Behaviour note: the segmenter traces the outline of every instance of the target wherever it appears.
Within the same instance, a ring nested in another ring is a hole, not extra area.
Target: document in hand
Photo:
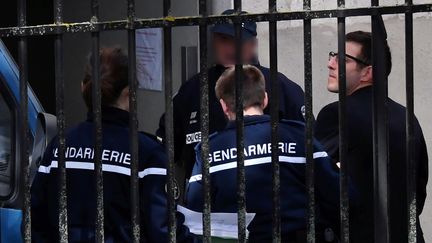
[[[237,239],[238,235],[237,213],[211,213],[211,237],[217,237],[227,239]],[[188,226],[191,232],[197,235],[203,235],[203,224],[202,218],[203,216],[201,212],[196,212],[186,208],[179,205],[177,207],[177,211],[183,213],[185,217],[185,225]],[[246,213],[246,225],[248,226],[251,222],[255,216],[255,213]]]

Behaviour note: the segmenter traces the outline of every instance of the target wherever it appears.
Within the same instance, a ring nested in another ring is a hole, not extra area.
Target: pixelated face
[[[236,56],[235,47],[235,40],[232,36],[218,33],[214,33],[213,37],[213,41],[214,53],[217,63],[222,65],[226,67],[230,67],[235,65],[235,54]],[[242,52],[243,64],[250,64],[254,58],[256,54],[257,43],[256,39],[253,38],[248,40],[243,41],[242,46]]]
[[[356,61],[346,55],[346,91],[349,96],[360,84],[361,76],[361,72],[364,67]],[[339,93],[339,77],[338,56],[329,56],[328,65],[329,72],[327,88],[330,92]],[[353,42],[346,42],[346,54],[358,58],[360,55],[362,46],[360,44]]]

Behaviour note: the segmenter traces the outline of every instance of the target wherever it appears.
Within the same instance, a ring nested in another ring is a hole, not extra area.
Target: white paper
[[[238,235],[237,213],[211,213],[211,236],[216,237],[228,239],[237,239]],[[191,232],[197,235],[203,235],[202,213],[193,211],[182,206],[178,205],[176,210],[184,214],[185,218],[185,225],[188,226]],[[246,213],[246,226],[248,226],[251,222],[255,216],[255,213]]]
[[[159,28],[150,28],[146,29],[140,29],[136,30],[136,72],[139,88],[151,90],[162,91],[162,57],[163,53],[162,48],[162,30]]]

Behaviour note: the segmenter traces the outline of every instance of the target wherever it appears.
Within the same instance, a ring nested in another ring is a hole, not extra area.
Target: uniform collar
[[[102,122],[107,123],[115,124],[123,126],[129,126],[129,112],[118,108],[112,107],[102,107]],[[94,119],[93,114],[90,110],[87,115],[87,120],[93,123]]]
[[[244,116],[244,125],[251,125],[255,124],[262,123],[270,122],[270,116],[268,115],[253,115],[251,116]],[[229,121],[227,125],[227,129],[229,129],[236,128],[236,121]]]

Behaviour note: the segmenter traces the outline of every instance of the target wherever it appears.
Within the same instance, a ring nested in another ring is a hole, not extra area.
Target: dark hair
[[[263,101],[265,97],[265,80],[263,75],[259,69],[251,65],[244,65],[243,68],[243,108],[246,108],[254,106],[259,106],[263,105]],[[234,112],[236,104],[235,89],[235,68],[229,68],[224,72],[218,80],[215,87],[216,97],[220,99],[224,100],[230,110]]]
[[[102,106],[112,106],[116,102],[124,88],[128,86],[128,58],[121,48],[115,47],[109,48],[101,48],[99,55],[100,64],[99,67],[99,75],[101,87],[101,102]],[[93,64],[93,56],[90,56],[89,61],[85,69],[85,74],[82,82],[83,86],[82,94],[88,109],[92,111],[92,98]]]
[[[372,36],[371,32],[358,31],[354,31],[347,34],[346,35],[346,42],[354,42],[360,44],[362,47],[360,56],[358,57],[367,63],[371,64],[372,62]],[[387,40],[385,40],[385,48],[384,50],[386,53],[387,58],[386,63],[386,75],[387,77],[390,73],[392,68],[392,60],[390,48],[388,44]]]

